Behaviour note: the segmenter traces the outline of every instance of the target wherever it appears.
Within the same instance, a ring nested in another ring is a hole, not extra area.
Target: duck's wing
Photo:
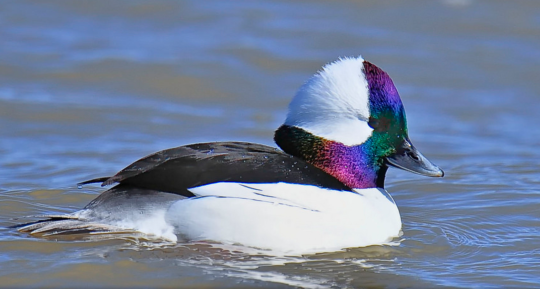
[[[275,148],[258,144],[239,142],[213,142],[188,145],[161,151],[138,160],[111,177],[99,178],[80,183],[80,185],[89,183],[102,182],[102,186],[118,183],[134,187],[178,194],[188,197],[195,195],[187,189],[219,182],[256,183],[279,183],[279,182],[310,185],[337,190],[351,190],[347,186],[325,172],[301,159],[285,153]]]

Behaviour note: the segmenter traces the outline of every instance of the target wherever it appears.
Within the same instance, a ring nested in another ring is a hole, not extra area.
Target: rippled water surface
[[[306,288],[403,287],[540,287],[540,162],[540,113],[540,1],[496,1],[450,0],[446,1],[152,1],[4,1],[0,3],[0,269],[0,286],[13,287],[227,287]],[[421,151],[446,171],[445,179],[426,178],[390,169],[386,185],[402,212],[403,234],[399,246],[375,246],[301,257],[276,257],[208,243],[165,245],[129,239],[82,241],[58,241],[33,238],[4,227],[20,222],[14,218],[30,215],[73,212],[94,198],[103,189],[90,186],[77,190],[76,182],[112,174],[138,158],[158,150],[200,141],[241,140],[272,145],[273,130],[284,120],[287,105],[297,88],[322,65],[342,56],[362,55],[391,74],[407,109],[410,137]]]

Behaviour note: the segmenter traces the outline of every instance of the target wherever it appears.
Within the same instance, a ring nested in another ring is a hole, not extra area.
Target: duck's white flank
[[[165,216],[166,222],[174,227],[176,232],[191,240],[218,240],[225,243],[233,243],[237,240],[242,240],[242,245],[266,249],[291,254],[298,254],[339,250],[343,248],[382,244],[399,235],[401,227],[401,221],[398,209],[389,195],[381,189],[364,189],[353,192],[330,190],[314,186],[281,183],[269,184],[228,183],[222,182],[190,189],[197,197],[183,200],[173,203]]]
[[[332,63],[328,64],[299,89],[289,106],[289,111],[285,124],[298,127],[325,139],[337,141],[350,146],[362,144],[371,136],[372,129],[367,122],[370,116],[369,107],[369,90],[367,81],[363,71],[363,58],[344,58]]]

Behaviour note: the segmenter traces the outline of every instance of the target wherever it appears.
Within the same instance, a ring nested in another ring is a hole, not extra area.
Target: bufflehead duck
[[[283,125],[276,130],[274,140],[282,150],[259,144],[239,142],[221,142],[193,144],[161,151],[140,159],[113,176],[86,181],[79,185],[100,182],[104,186],[117,184],[93,200],[83,209],[67,215],[48,215],[47,219],[18,226],[20,231],[43,236],[88,233],[112,233],[132,230],[170,240],[208,240],[297,254],[340,250],[344,248],[383,244],[400,235],[402,223],[398,209],[392,198],[384,189],[385,174],[389,166],[432,177],[443,177],[443,171],[428,160],[409,141],[404,108],[397,90],[387,73],[361,57],[340,59],[325,66],[301,87],[290,104],[287,117]]]

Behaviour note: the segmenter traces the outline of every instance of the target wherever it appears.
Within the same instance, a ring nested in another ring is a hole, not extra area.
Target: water
[[[540,68],[540,1],[493,1],[451,0],[445,1],[339,1],[154,1],[150,2],[66,1],[5,1],[0,4],[0,221],[0,285],[7,287],[230,287],[234,288],[345,287],[539,287],[540,245],[539,141]],[[85,241],[60,241],[37,239],[4,227],[19,222],[13,219],[28,215],[71,212],[82,207],[103,190],[98,187],[77,188],[76,183],[93,177],[109,176],[138,158],[158,150],[200,141],[241,140],[271,145],[273,132],[285,118],[286,107],[296,89],[323,64],[342,56],[361,55],[386,70],[394,79],[406,107],[411,139],[424,154],[446,171],[445,179],[431,179],[392,169],[387,177],[387,188],[399,205],[404,225],[400,246],[378,246],[300,257],[272,257],[206,243],[162,245],[129,239]]]

